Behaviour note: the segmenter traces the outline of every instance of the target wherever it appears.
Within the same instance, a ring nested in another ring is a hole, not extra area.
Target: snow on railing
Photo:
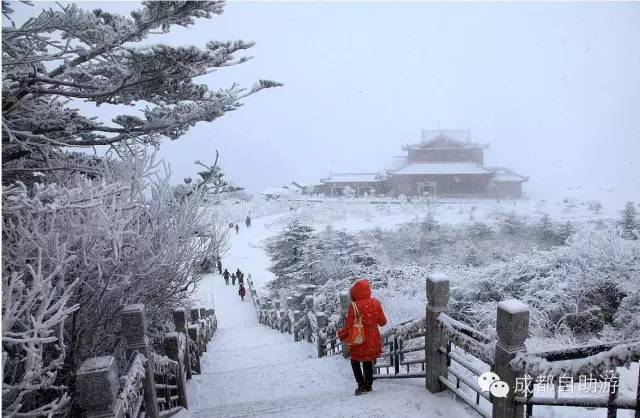
[[[188,406],[185,379],[191,379],[193,367],[200,373],[200,357],[206,349],[206,344],[213,336],[217,326],[214,310],[207,310],[200,308],[191,310],[192,325],[188,323],[184,309],[176,309],[173,313],[176,332],[167,333],[163,338],[165,355],[154,352],[147,334],[144,304],[125,305],[121,313],[122,330],[121,334],[124,339],[126,351],[133,353],[126,370],[119,383],[113,381],[118,375],[117,361],[113,355],[86,359],[77,372],[78,402],[88,418],[108,416],[137,416],[142,407],[146,417],[157,418],[169,416]],[[104,401],[109,396],[113,397],[111,401]],[[116,385],[120,388],[113,392]],[[105,404],[109,410],[105,411]]]
[[[601,376],[618,367],[629,367],[631,363],[640,360],[640,340],[635,341],[600,344],[538,353],[532,352],[521,352],[510,362],[513,368],[535,378],[539,376],[570,377],[576,378],[581,375]]]
[[[424,336],[426,330],[426,326],[425,317],[417,318],[404,322],[386,330],[380,335],[384,338],[387,338],[392,336],[396,336],[401,338],[406,339],[412,338],[419,335]]]
[[[454,319],[445,313],[441,313],[437,318],[437,322],[441,329],[448,338],[450,343],[452,343],[464,351],[476,357],[489,365],[494,365],[495,349],[496,341],[486,337],[478,331],[461,322]]]
[[[127,416],[133,417],[137,417],[141,408],[143,399],[143,388],[142,381],[145,376],[145,367],[147,360],[144,355],[136,351],[131,357],[130,361],[126,370],[126,374],[120,377],[120,385],[117,397],[122,405],[122,410],[124,410]]]
[[[543,375],[554,377],[565,375],[603,374],[607,376],[617,376],[616,367],[627,366],[640,357],[640,341],[615,343],[542,353],[526,353],[525,342],[529,333],[529,309],[524,303],[514,300],[503,301],[498,304],[496,315],[496,329],[497,339],[493,339],[448,315],[449,279],[442,275],[427,276],[427,299],[426,316],[402,323],[382,333],[384,348],[381,358],[376,364],[375,378],[424,377],[427,389],[433,393],[449,389],[483,417],[507,418],[522,413],[525,407],[529,417],[534,405],[567,406],[589,406],[607,408],[609,416],[615,416],[615,409],[638,409],[640,386],[635,394],[618,397],[618,392],[613,390],[599,398],[584,396],[577,398],[542,398],[522,395],[522,387],[516,380]],[[305,339],[318,347],[318,356],[341,353],[346,356],[347,350],[337,338],[337,329],[343,326],[350,300],[346,292],[340,295],[341,315],[333,315],[327,319],[323,312],[314,312],[312,296],[306,296],[301,310],[293,309],[292,299],[287,298],[287,307],[281,310],[280,303],[258,298],[250,278],[249,286],[260,323],[292,333],[295,341]],[[501,379],[513,389],[506,397],[492,397],[478,385],[478,377],[487,371],[499,371]],[[530,381],[523,389],[531,389]]]
[[[313,297],[309,295],[304,298],[303,310],[294,309],[292,298],[287,298],[287,308],[281,308],[279,300],[273,303],[267,299],[262,300],[258,297],[250,273],[247,280],[248,288],[255,306],[257,318],[260,323],[283,332],[291,333],[296,341],[305,340],[316,345],[319,358],[326,355],[340,353],[342,345],[337,338],[337,331],[340,321],[340,317],[334,314],[328,321],[324,312],[316,312],[313,307]]]

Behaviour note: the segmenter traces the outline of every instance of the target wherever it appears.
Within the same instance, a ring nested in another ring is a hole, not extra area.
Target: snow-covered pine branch
[[[178,1],[156,2],[143,2],[143,9],[132,12],[130,16],[122,16],[99,9],[89,11],[72,4],[46,9],[17,27],[3,26],[3,156],[5,164],[14,165],[16,160],[30,158],[40,161],[38,157],[69,146],[83,147],[124,143],[156,143],[163,138],[177,139],[198,122],[210,122],[240,106],[242,99],[264,89],[279,86],[277,82],[261,80],[246,90],[235,85],[225,89],[211,90],[207,85],[195,83],[193,79],[225,67],[246,62],[249,58],[235,55],[252,47],[254,43],[242,41],[209,41],[205,47],[157,45],[138,47],[135,43],[149,37],[158,29],[167,32],[173,25],[190,26],[198,19],[222,13],[224,1]],[[80,99],[100,105],[104,103],[133,106],[146,105],[142,117],[129,114],[123,114],[106,123],[69,106],[69,99]],[[4,13],[11,16],[12,9],[5,7]]]

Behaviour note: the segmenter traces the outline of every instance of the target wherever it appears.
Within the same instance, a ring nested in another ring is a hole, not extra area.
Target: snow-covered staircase
[[[401,381],[380,381],[375,384],[373,393],[357,397],[352,394],[355,386],[349,362],[340,356],[317,358],[314,345],[304,342],[294,343],[290,334],[284,334],[259,324],[250,297],[242,302],[237,294],[237,287],[227,286],[219,275],[206,277],[201,290],[201,298],[215,303],[218,329],[209,345],[209,350],[202,360],[203,374],[194,377],[187,383],[189,410],[180,413],[178,417],[369,417],[384,416],[459,417],[476,416],[474,412],[455,400],[450,393],[430,394],[424,387],[424,379],[405,379]]]

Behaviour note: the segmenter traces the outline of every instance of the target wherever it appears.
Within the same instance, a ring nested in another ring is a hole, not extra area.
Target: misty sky
[[[606,199],[615,195],[640,199],[640,3],[466,3],[230,2],[223,15],[149,39],[149,43],[192,44],[202,46],[209,40],[252,40],[258,44],[247,52],[254,60],[198,79],[215,87],[225,87],[234,82],[250,87],[259,78],[284,82],[284,87],[264,91],[246,100],[244,107],[211,124],[201,124],[177,141],[164,143],[160,154],[171,163],[176,181],[195,173],[194,159],[211,160],[217,147],[228,178],[254,192],[296,180],[308,183],[333,172],[374,171],[389,167],[393,156],[402,154],[401,145],[419,141],[421,128],[470,129],[474,140],[491,144],[485,155],[487,165],[505,165],[531,178],[523,189],[534,198],[580,194]],[[84,7],[127,13],[140,6],[134,2],[84,2]],[[118,113],[118,109],[83,105],[87,110],[108,120]],[[15,6],[21,18],[43,6]],[[602,188],[615,188],[617,193],[603,192]]]

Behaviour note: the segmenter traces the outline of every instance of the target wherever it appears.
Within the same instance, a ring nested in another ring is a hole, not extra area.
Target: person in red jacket
[[[240,295],[242,301],[244,301],[244,297],[246,293],[245,286],[244,288],[243,284],[240,284],[239,290],[238,294]]]
[[[362,318],[364,340],[361,344],[348,346],[354,376],[358,385],[354,395],[359,395],[372,391],[373,375],[373,363],[380,355],[382,351],[382,342],[378,327],[386,325],[387,321],[379,300],[371,297],[371,289],[368,280],[362,279],[356,281],[350,290],[351,300],[355,303]],[[347,339],[356,319],[353,307],[350,304],[344,327],[338,331],[338,335],[341,340]]]

